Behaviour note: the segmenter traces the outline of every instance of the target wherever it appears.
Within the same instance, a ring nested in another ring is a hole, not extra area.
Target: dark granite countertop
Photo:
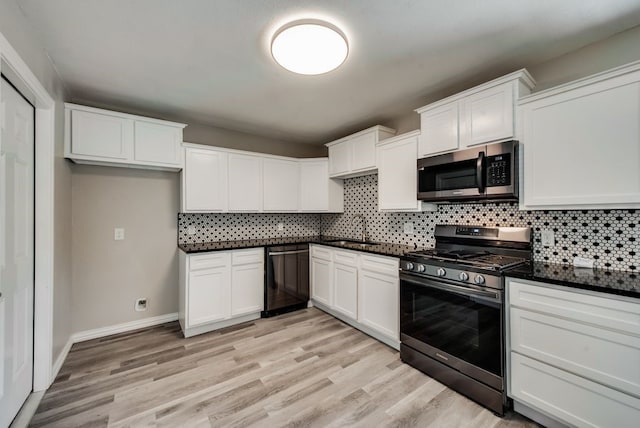
[[[184,244],[179,244],[178,248],[187,254],[237,249],[262,247],[289,244],[314,243],[343,249],[354,250],[374,254],[397,257],[403,256],[407,252],[416,250],[415,246],[387,243],[379,243],[363,247],[356,243],[345,242],[347,243],[330,242],[340,240],[350,240],[350,238],[335,237],[329,236],[308,236],[306,237],[287,237],[244,240],[224,241],[204,243]]]
[[[557,264],[541,262],[534,262],[511,269],[504,273],[506,277],[512,277],[588,290],[636,298],[640,298],[640,274],[634,272],[576,268],[571,265]]]

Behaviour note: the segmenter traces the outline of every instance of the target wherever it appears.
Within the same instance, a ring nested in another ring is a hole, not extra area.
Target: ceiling
[[[431,1],[423,0],[344,0],[340,1],[282,0],[16,0],[50,55],[73,101],[142,111],[159,116],[242,131],[292,142],[321,143],[410,112],[438,91],[485,77],[489,78],[544,61],[640,24],[640,2],[636,0],[482,0]],[[323,76],[301,76],[284,70],[274,62],[268,50],[272,33],[287,21],[304,18],[324,19],[340,27],[349,39],[351,53],[342,67]]]

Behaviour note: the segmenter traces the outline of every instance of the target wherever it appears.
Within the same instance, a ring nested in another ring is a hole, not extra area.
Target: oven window
[[[440,165],[426,167],[418,172],[419,176],[419,192],[429,192],[476,188],[478,187],[477,176],[477,162],[475,158],[470,160],[462,161]]]
[[[417,285],[402,280],[401,287],[401,332],[413,338],[445,352],[498,376],[502,376],[501,335],[501,304],[482,301],[470,296],[464,296]]]

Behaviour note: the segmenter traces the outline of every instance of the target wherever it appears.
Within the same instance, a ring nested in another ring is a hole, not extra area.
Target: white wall
[[[35,32],[30,26],[14,0],[1,0],[0,5],[0,31],[29,67],[56,102],[55,135],[55,149],[54,216],[55,220],[54,231],[54,299],[53,322],[53,361],[56,360],[71,335],[71,258],[71,172],[67,161],[63,159],[63,104],[65,93],[62,83],[45,51],[43,50]]]

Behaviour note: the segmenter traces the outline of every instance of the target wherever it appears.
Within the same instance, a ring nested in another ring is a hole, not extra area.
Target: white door
[[[0,89],[1,109],[5,114],[0,119],[2,130],[0,142],[0,347],[0,426],[8,426],[32,390],[33,358],[33,300],[34,276],[34,108],[12,87],[3,78]]]

